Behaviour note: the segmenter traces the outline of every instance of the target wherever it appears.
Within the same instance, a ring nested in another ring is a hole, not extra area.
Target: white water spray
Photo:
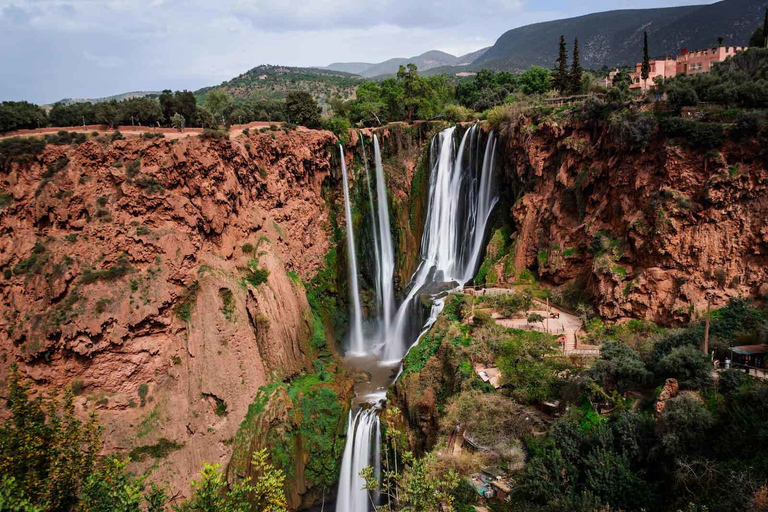
[[[388,199],[379,143],[376,134],[373,135],[375,162],[379,233],[380,248],[379,246],[380,257],[376,259],[380,260],[380,278],[382,309],[382,333],[387,336],[390,332],[390,325],[395,305],[393,287],[394,265],[394,258],[388,204]]]
[[[377,445],[380,439],[380,425],[378,411],[373,408],[365,409],[359,408],[353,419],[352,412],[350,412],[347,434],[347,440],[342,460],[336,510],[338,512],[368,512],[371,498],[364,488],[365,480],[358,475],[364,468],[371,465],[372,447],[374,454],[378,455],[378,446],[373,446],[371,441],[376,440]]]
[[[365,353],[364,342],[362,332],[362,312],[359,293],[357,268],[357,262],[352,218],[348,186],[347,171],[343,148],[340,144],[340,152],[344,193],[347,236],[348,262],[349,283],[351,304],[350,335],[350,348],[353,352],[360,353]]]
[[[382,303],[381,263],[380,241],[378,225],[376,219],[376,213],[374,207],[373,196],[369,168],[365,150],[364,139],[360,133],[360,139],[362,154],[366,176],[366,180],[369,204],[369,208],[370,220],[372,228],[374,246],[375,268],[375,287],[377,302],[377,306],[381,307]]]

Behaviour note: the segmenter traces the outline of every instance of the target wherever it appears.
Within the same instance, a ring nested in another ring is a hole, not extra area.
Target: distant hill
[[[234,100],[264,100],[283,99],[290,91],[306,91],[313,95],[318,102],[323,104],[333,97],[339,97],[345,99],[353,98],[356,87],[364,81],[360,76],[344,72],[314,68],[306,68],[270,65],[260,65],[240,75],[217,86],[203,88],[195,92],[196,96],[201,97],[209,90],[215,88],[224,89]]]
[[[323,68],[317,68],[320,69],[324,69],[329,70],[349,73],[353,74],[360,75],[368,69],[376,65],[377,64],[372,63],[358,62],[351,62],[347,63],[341,62],[333,63]]]
[[[455,66],[464,66],[469,65],[473,63],[487,52],[491,47],[486,47],[479,50],[458,57]]]
[[[145,97],[150,96],[159,96],[161,91],[133,91],[106,97],[96,98],[65,98],[54,103],[59,103],[69,105],[79,103],[97,103],[115,100],[116,101],[120,101],[128,99]]]
[[[393,58],[377,64],[357,62],[345,63],[340,62],[331,64],[324,69],[354,73],[367,78],[395,75],[401,65],[405,66],[409,63],[413,63],[422,71],[449,66],[464,66],[472,63],[489,48],[484,48],[477,51],[458,57],[445,52],[434,50],[426,52],[420,55],[408,58]]]
[[[565,36],[570,53],[574,38],[578,38],[582,66],[592,68],[636,63],[642,58],[643,32],[648,30],[651,55],[677,54],[681,48],[693,49],[711,47],[717,44],[717,37],[723,37],[725,45],[745,45],[754,29],[762,22],[768,0],[726,0],[714,4],[666,8],[620,10],[591,14],[579,17],[534,24],[514,29],[503,34],[495,44],[469,66],[475,70],[483,68],[512,71],[522,71],[533,65],[552,67],[556,58],[558,42],[561,34]]]

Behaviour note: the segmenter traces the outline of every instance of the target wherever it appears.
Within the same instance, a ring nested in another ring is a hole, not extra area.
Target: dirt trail
[[[160,128],[139,126],[119,126],[112,128],[105,125],[87,125],[83,127],[51,127],[28,130],[19,130],[0,135],[0,140],[15,137],[31,137],[49,134],[55,134],[59,131],[65,131],[73,133],[84,133],[89,134],[95,132],[99,135],[111,134],[118,130],[124,137],[138,137],[145,133],[162,133],[166,139],[178,139],[203,134],[203,128],[185,128],[183,132],[173,128],[164,127]],[[273,125],[279,126],[279,123],[261,122],[253,122],[248,124],[238,125],[231,125],[228,133],[231,138],[241,135],[244,129],[255,129],[268,128]],[[299,130],[308,130],[300,125]]]

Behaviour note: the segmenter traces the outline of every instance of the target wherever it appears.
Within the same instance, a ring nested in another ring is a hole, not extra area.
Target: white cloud
[[[492,44],[504,31],[524,24],[610,8],[614,5],[606,0],[587,0],[577,5],[566,0],[548,0],[545,6],[526,0],[143,0],[0,0],[0,48],[12,50],[0,52],[0,98],[50,102],[66,97],[98,97],[132,90],[193,89],[219,83],[262,63],[302,66],[323,65],[336,61],[359,61],[378,62],[394,57],[406,57],[437,49],[460,55]],[[645,0],[619,0],[634,7],[648,7]],[[649,0],[655,4],[680,3],[687,0]]]

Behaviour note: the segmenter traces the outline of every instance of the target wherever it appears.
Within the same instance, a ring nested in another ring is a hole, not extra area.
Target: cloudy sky
[[[325,65],[335,61],[358,61],[377,62],[394,57],[409,57],[434,48],[458,55],[490,45],[505,31],[525,24],[619,8],[641,8],[703,3],[708,0],[585,0],[578,3],[566,0],[343,0],[0,0],[0,100],[25,100],[46,104],[67,97],[100,97],[134,90],[191,89],[217,84],[262,63],[302,66]]]

